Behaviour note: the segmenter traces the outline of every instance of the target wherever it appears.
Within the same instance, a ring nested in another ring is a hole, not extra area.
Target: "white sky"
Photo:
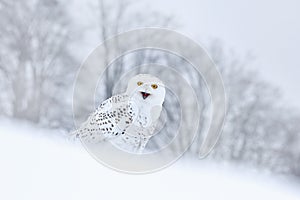
[[[293,105],[300,107],[300,81],[298,77],[300,73],[300,56],[298,47],[300,46],[300,1],[294,0],[277,1],[267,0],[253,0],[249,1],[233,0],[209,0],[205,1],[201,0],[186,0],[182,1],[166,0],[145,0],[150,7],[161,12],[174,15],[182,26],[183,33],[202,43],[209,38],[220,38],[227,49],[232,49],[238,53],[245,54],[249,52],[254,55],[256,60],[254,65],[259,71],[263,78],[280,87],[288,102]]]

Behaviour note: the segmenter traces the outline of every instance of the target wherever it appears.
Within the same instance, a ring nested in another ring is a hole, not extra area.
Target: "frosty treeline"
[[[120,32],[140,27],[151,26],[156,26],[180,29],[174,17],[148,10],[138,11],[134,2],[122,1],[88,1],[87,7],[95,20],[81,27],[76,21],[79,14],[71,11],[67,1],[46,0],[42,1],[34,0],[25,1],[21,0],[0,0],[0,89],[0,112],[2,116],[24,120],[43,126],[51,128],[59,128],[69,131],[73,127],[72,108],[72,89],[75,76],[81,62],[76,56],[78,51],[86,45],[85,34],[95,33],[97,41],[88,41],[96,44]],[[281,96],[277,89],[261,79],[255,71],[248,70],[252,58],[243,58],[231,53],[217,40],[213,40],[206,45],[211,56],[219,68],[224,81],[228,104],[226,121],[221,138],[208,159],[248,164],[263,169],[300,176],[300,145],[299,129],[300,111],[284,104]],[[97,90],[97,104],[111,95],[117,80],[132,66],[137,66],[146,63],[154,63],[177,66],[183,76],[188,79],[192,86],[199,89],[198,96],[201,100],[201,114],[204,121],[200,122],[199,137],[194,144],[188,151],[188,155],[192,155],[197,159],[197,147],[201,141],[201,136],[205,131],[205,126],[209,103],[208,95],[202,76],[196,76],[185,61],[163,52],[147,50],[137,52],[120,58],[106,71],[105,78]],[[169,122],[167,129],[153,140],[149,147],[154,148],[165,144],[175,135],[172,135],[178,120],[178,103],[175,98],[166,98],[165,106]],[[82,119],[88,114],[89,109],[82,105]],[[178,151],[183,147],[179,143],[174,151]],[[108,56],[110,49],[105,49]],[[116,48],[120,48],[116,42]],[[134,73],[144,72],[143,70]]]

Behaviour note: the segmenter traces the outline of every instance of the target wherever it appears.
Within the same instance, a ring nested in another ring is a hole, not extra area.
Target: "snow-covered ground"
[[[204,162],[198,162],[191,165],[192,162],[180,161],[168,168],[155,173],[143,175],[130,175],[114,171],[103,166],[91,157],[80,145],[76,145],[58,136],[58,132],[41,129],[18,121],[11,122],[6,120],[0,120],[0,199],[20,199],[24,200],[67,199],[75,200],[80,199],[137,199],[141,200],[152,199],[215,199],[246,200],[269,199],[300,200],[300,185],[287,178],[280,177],[254,172],[250,170],[220,165]]]

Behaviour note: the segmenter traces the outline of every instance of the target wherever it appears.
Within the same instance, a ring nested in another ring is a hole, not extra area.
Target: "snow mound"
[[[141,200],[154,199],[227,199],[236,200],[270,199],[274,200],[278,199],[293,200],[300,199],[299,185],[286,179],[273,178],[269,175],[228,167],[221,166],[204,162],[198,162],[193,165],[189,162],[181,161],[166,169],[152,174],[140,175],[130,175],[117,172],[103,166],[96,161],[79,145],[75,145],[58,136],[58,132],[37,128],[31,125],[17,121],[0,120],[0,156],[1,160],[0,171],[0,199],[20,199],[37,200],[70,199],[74,200],[81,199],[137,199]]]

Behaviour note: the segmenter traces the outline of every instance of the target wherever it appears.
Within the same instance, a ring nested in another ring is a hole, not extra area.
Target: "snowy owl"
[[[94,143],[110,141],[114,145],[130,152],[141,153],[149,140],[155,133],[155,129],[162,110],[162,106],[165,96],[165,87],[162,81],[156,77],[148,74],[139,74],[130,79],[128,83],[126,92],[121,94],[115,95],[101,103],[94,113],[90,115],[86,122],[83,123],[78,130],[73,133],[76,137],[80,138],[85,141]]]

